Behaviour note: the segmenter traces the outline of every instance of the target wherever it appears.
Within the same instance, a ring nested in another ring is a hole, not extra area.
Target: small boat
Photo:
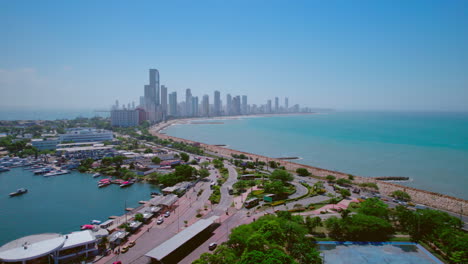
[[[0,167],[0,172],[3,172],[10,171],[10,169],[6,167]]]
[[[19,189],[15,192],[10,193],[9,196],[11,197],[19,195],[21,195],[28,192],[29,191],[25,188],[21,188]]]
[[[95,173],[95,175],[94,173],[92,177],[95,178],[102,176],[98,173]]]
[[[94,229],[94,225],[88,224],[83,225],[81,226],[81,230],[90,230]]]
[[[119,186],[122,188],[127,187],[135,183],[131,181],[126,181],[124,182]]]
[[[96,225],[101,224],[101,221],[99,220],[93,220],[92,219],[91,224],[95,225],[96,223]]]
[[[66,170],[55,170],[57,171],[53,171],[44,175],[44,177],[56,176],[60,175],[67,174],[70,172]]]
[[[98,187],[101,188],[109,185],[112,183],[109,181],[105,181],[107,182],[102,182],[98,183]]]

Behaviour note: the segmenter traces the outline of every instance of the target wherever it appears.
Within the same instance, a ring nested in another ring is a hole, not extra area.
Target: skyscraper
[[[272,111],[272,104],[271,100],[268,100],[267,102],[266,109],[266,113],[271,113]]]
[[[185,108],[185,115],[189,117],[192,116],[192,96],[191,91],[190,89],[186,89],[186,93]]]
[[[289,104],[288,97],[285,97],[285,112],[288,112]]]
[[[199,116],[199,103],[198,96],[194,96],[196,97],[192,97],[192,115],[196,117]]]
[[[204,95],[202,101],[202,116],[209,116],[209,97],[208,95]]]
[[[215,91],[214,94],[214,116],[219,116],[221,112],[221,106],[220,97],[220,93],[219,91]]]
[[[240,96],[235,96],[232,100],[232,115],[240,115],[241,113],[241,100]]]
[[[232,113],[232,98],[230,94],[227,94],[226,99],[226,115],[231,115]]]
[[[277,97],[275,97],[275,113],[278,113],[279,111],[279,98]]]
[[[169,115],[174,117],[178,116],[177,109],[178,108],[177,101],[177,93],[175,92],[171,92],[173,93],[169,94]]]
[[[159,71],[156,69],[150,69],[150,81],[149,86],[151,87],[153,100],[156,106],[160,105],[160,100],[159,96],[160,92],[159,79]]]
[[[161,108],[163,113],[163,117],[165,117],[167,114],[168,109],[167,104],[167,87],[163,85],[161,87]]]
[[[244,115],[248,114],[247,109],[247,96],[245,95],[243,95],[242,98],[241,111],[243,115]]]

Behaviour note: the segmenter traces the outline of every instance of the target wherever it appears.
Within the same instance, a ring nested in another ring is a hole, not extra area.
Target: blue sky
[[[177,91],[180,100],[185,88],[191,88],[194,95],[210,94],[211,100],[215,89],[221,91],[224,102],[226,93],[249,95],[249,103],[261,104],[277,96],[289,96],[290,102],[313,107],[326,107],[338,109],[419,110],[468,111],[468,1],[380,1],[374,0],[364,1],[154,1],[17,1],[0,1],[0,106],[59,108],[108,108],[117,98],[122,102],[137,101],[148,81],[148,68],[158,68],[161,75],[161,84],[165,84],[170,91]]]

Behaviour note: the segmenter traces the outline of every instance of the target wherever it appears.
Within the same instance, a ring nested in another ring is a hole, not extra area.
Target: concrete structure
[[[240,115],[241,113],[241,100],[240,96],[235,96],[232,101],[232,106],[231,115]]]
[[[198,97],[192,97],[192,115],[196,117],[199,116],[199,102]]]
[[[34,235],[21,238],[8,243],[0,247],[0,263],[8,263],[13,262],[26,264],[27,263],[41,262],[58,264],[59,263],[69,263],[72,258],[75,258],[88,255],[97,251],[96,244],[96,239],[90,230],[74,232],[67,235],[53,234],[46,234]]]
[[[268,100],[267,103],[265,111],[267,113],[271,113],[272,111],[272,107],[271,103],[272,104],[271,100]]]
[[[111,124],[112,126],[123,127],[127,127],[138,126],[140,122],[140,114],[139,110],[133,109],[123,109],[119,110],[112,110],[111,113]]]
[[[221,106],[220,93],[219,91],[215,91],[214,94],[214,111],[213,115],[216,116],[220,116],[221,114]]]
[[[48,139],[32,139],[31,142],[32,146],[40,150],[55,150],[60,142],[61,141],[57,138],[50,138]]]
[[[289,106],[289,101],[288,97],[285,97],[285,111],[288,112]]]
[[[68,141],[77,142],[92,142],[97,141],[95,142],[106,141],[113,141],[113,133],[110,131],[102,129],[88,128],[71,128],[66,130],[66,134],[60,134],[59,136],[60,142]]]
[[[219,217],[217,216],[213,216],[207,219],[202,219],[198,221],[182,231],[152,250],[145,254],[147,256],[157,261],[162,261],[166,257],[205,230],[213,224]]]

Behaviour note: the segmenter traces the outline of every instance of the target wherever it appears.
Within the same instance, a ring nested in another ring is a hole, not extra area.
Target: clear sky
[[[370,109],[468,111],[468,1],[443,0],[439,1],[422,0],[294,1],[250,0],[214,1],[38,1],[0,1],[0,106],[60,108],[107,108],[117,99],[124,103],[138,100],[148,79],[148,68],[156,68],[160,70],[161,81],[170,91],[178,91],[178,100],[182,99],[185,88],[191,88],[194,95],[209,94],[212,101],[214,90],[220,90],[224,103],[226,93],[249,96],[249,103],[264,103],[275,96],[289,96],[291,104],[340,109]]]

